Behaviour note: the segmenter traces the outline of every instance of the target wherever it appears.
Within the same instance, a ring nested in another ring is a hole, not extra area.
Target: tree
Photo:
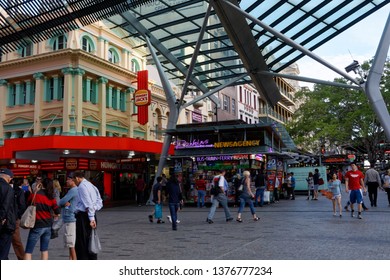
[[[320,84],[316,84],[312,91],[301,91],[296,93],[295,102],[300,105],[294,115],[294,119],[287,125],[287,129],[297,145],[315,153],[319,152],[323,143],[329,143],[333,145],[345,145],[355,147],[363,147],[368,156],[369,163],[375,163],[378,158],[377,153],[379,149],[379,143],[385,141],[385,134],[371,106],[367,97],[363,91],[356,90]],[[381,91],[388,108],[390,103],[390,61],[387,60],[381,83]],[[367,61],[362,66],[362,70],[363,76],[367,75],[372,61]],[[342,83],[347,83],[346,79],[335,79],[335,82]]]

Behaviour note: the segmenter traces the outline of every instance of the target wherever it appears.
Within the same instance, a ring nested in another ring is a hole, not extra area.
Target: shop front
[[[232,121],[203,124],[179,125],[175,130],[167,131],[175,138],[175,152],[171,159],[171,168],[174,173],[183,173],[183,180],[182,184],[187,202],[197,202],[197,196],[196,181],[201,175],[207,182],[206,197],[206,201],[210,201],[210,190],[213,183],[213,178],[218,175],[220,170],[226,170],[226,178],[229,184],[227,191],[229,202],[233,203],[235,200],[235,183],[238,174],[242,175],[243,171],[249,170],[253,178],[256,175],[259,169],[265,169],[269,174],[268,188],[271,190],[275,185],[275,178],[278,177],[281,182],[285,165],[285,160],[286,156],[282,150],[285,146],[280,135],[271,125],[259,125],[261,124],[250,125],[238,120]],[[267,163],[275,163],[270,165]]]

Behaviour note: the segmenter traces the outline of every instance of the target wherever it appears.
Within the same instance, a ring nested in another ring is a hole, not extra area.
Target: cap
[[[1,169],[0,172],[1,174],[5,174],[11,177],[12,179],[14,175],[13,172],[9,169]]]

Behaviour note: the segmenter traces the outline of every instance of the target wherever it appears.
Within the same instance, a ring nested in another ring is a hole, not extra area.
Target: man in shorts
[[[357,203],[358,207],[358,219],[362,219],[361,213],[362,211],[362,206],[363,200],[362,191],[364,192],[366,191],[364,183],[364,177],[363,173],[359,170],[354,162],[351,162],[350,167],[351,165],[351,170],[346,173],[345,178],[345,186],[347,194],[350,190],[351,215],[351,217],[354,217],[354,204]]]
[[[76,236],[76,228],[75,207],[77,202],[78,196],[78,189],[73,179],[73,176],[69,175],[67,177],[66,183],[69,190],[65,196],[59,201],[59,205],[62,209],[62,216],[64,224],[64,246],[69,249],[69,260],[77,260],[75,248]]]

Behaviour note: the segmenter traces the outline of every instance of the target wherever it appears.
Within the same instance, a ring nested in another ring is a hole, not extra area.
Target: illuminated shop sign
[[[237,141],[221,142],[217,142],[213,144],[208,140],[201,140],[195,139],[189,142],[185,140],[177,140],[175,147],[176,149],[180,149],[201,148],[225,148],[244,147],[248,147],[259,146],[260,144],[260,140]]]
[[[248,159],[248,155],[246,154],[241,154],[237,155],[226,155],[212,156],[208,156],[196,157],[196,161],[198,162],[211,161],[223,161],[236,160],[240,160],[244,159],[244,160]]]
[[[218,142],[214,143],[214,147],[217,148],[225,148],[242,147],[246,147],[259,146],[260,144],[260,140],[250,140],[248,141],[240,141],[222,142]]]
[[[177,140],[175,148],[177,149],[181,149],[198,148],[206,148],[213,147],[213,144],[211,144],[210,145],[209,140],[202,140],[194,139],[194,140],[187,142],[189,141],[181,140]]]

